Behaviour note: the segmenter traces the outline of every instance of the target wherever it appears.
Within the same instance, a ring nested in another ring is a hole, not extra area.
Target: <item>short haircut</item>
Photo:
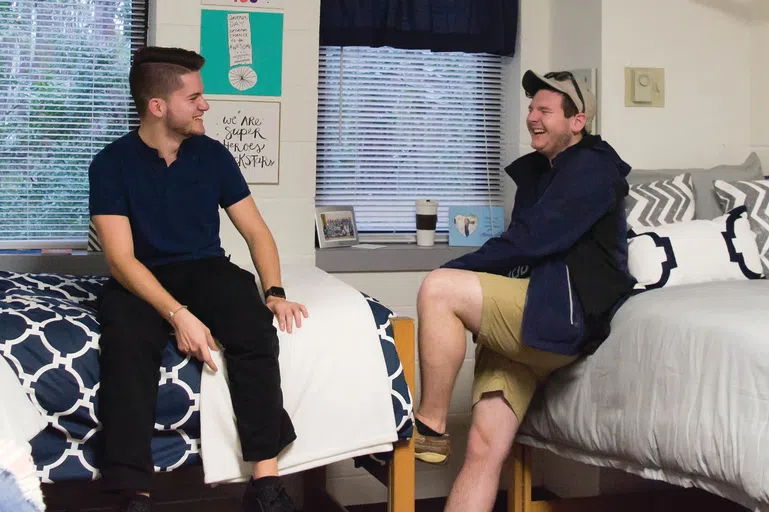
[[[562,108],[564,112],[565,118],[570,118],[576,115],[580,112],[573,100],[567,95],[563,93],[560,93],[562,97]]]
[[[169,48],[148,46],[139,49],[135,53],[129,76],[130,92],[139,115],[142,118],[146,113],[149,102],[152,98],[166,98],[173,92],[181,87],[181,76],[191,72],[199,71],[205,63],[205,59],[198,53],[180,48]]]

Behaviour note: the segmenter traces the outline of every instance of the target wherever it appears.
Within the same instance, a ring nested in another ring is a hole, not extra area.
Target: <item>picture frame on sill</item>
[[[505,230],[503,206],[451,205],[448,214],[449,223],[449,246],[481,246],[489,239],[500,235]]]
[[[358,244],[358,233],[353,206],[323,206],[315,208],[315,213],[316,235],[319,248],[341,247],[352,246]]]

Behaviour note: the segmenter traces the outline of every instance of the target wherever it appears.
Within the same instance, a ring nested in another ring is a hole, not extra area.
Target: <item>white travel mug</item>
[[[417,246],[429,247],[434,245],[435,231],[437,223],[438,209],[438,201],[430,199],[420,199],[416,201],[416,222]]]

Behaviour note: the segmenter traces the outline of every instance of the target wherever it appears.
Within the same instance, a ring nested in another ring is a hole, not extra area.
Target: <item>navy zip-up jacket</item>
[[[522,268],[530,268],[530,281],[524,311],[522,330],[523,343],[538,349],[568,355],[595,350],[608,334],[611,317],[619,306],[629,295],[635,282],[627,268],[627,241],[624,199],[628,191],[626,177],[630,169],[611,146],[598,136],[585,136],[579,143],[559,153],[551,164],[545,156],[535,152],[522,156],[505,169],[518,186],[509,228],[499,236],[489,240],[476,251],[446,263],[443,267],[522,277],[528,274]]]

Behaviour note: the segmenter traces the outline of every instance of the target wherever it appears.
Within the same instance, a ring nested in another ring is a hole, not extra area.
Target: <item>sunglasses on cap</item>
[[[579,86],[574,76],[571,72],[565,71],[560,71],[558,72],[551,72],[544,75],[544,78],[549,79],[553,79],[557,81],[562,81],[571,80],[572,83],[581,102],[582,107],[580,112],[585,113],[585,102]]]

